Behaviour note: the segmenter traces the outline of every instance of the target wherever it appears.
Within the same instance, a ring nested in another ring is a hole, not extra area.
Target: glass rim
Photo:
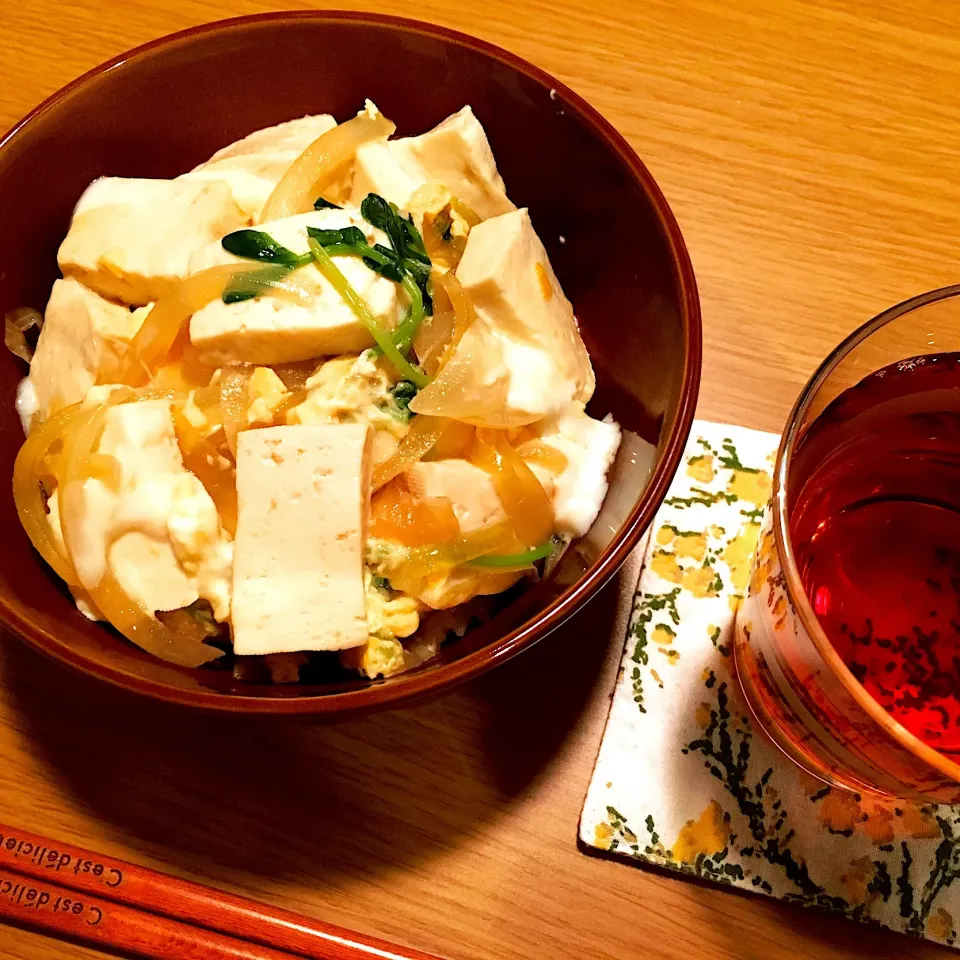
[[[824,382],[850,352],[883,326],[925,306],[960,296],[960,283],[916,295],[881,312],[852,332],[834,348],[806,383],[789,414],[779,446],[774,471],[772,498],[774,538],[784,576],[784,589],[811,641],[839,681],[869,717],[917,757],[943,775],[960,783],[960,764],[922,741],[891,716],[881,704],[870,695],[842,660],[820,624],[803,588],[796,562],[788,522],[786,504],[787,480],[803,417],[808,410]]]

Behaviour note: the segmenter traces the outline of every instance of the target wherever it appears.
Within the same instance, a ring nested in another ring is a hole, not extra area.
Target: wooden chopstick
[[[250,943],[86,894],[78,896],[76,891],[57,884],[34,882],[32,878],[0,868],[0,916],[39,930],[77,941],[103,946],[127,956],[134,955],[152,960],[169,960],[174,957],[187,960],[296,960],[293,954]]]
[[[29,925],[153,958],[181,957],[188,960],[289,960],[290,955],[317,960],[439,960],[434,956],[166,874],[118,860],[0,823],[0,915]],[[37,882],[24,884],[23,878],[30,878]]]

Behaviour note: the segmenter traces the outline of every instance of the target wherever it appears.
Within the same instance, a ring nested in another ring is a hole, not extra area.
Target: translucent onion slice
[[[184,465],[189,470],[198,478],[214,502],[219,515],[221,526],[233,536],[236,532],[237,518],[237,498],[235,472],[234,467],[221,456],[215,438],[222,438],[219,431],[212,437],[200,436],[179,407],[173,407],[174,426]]]
[[[438,441],[423,459],[427,460],[462,459],[468,458],[469,454],[474,442],[476,428],[471,425],[457,421],[449,420],[446,428]]]
[[[186,394],[197,385],[188,383],[185,378],[183,368],[180,362],[176,362],[162,365],[151,380],[149,385],[161,389],[168,389],[179,394]]]
[[[478,429],[476,442],[471,453],[472,462],[490,474],[502,506],[509,518],[518,538],[525,547],[532,548],[544,543],[551,536],[554,520],[552,504],[535,475],[523,459],[511,446],[502,432]]]
[[[309,145],[291,165],[272,192],[261,213],[260,223],[284,218],[313,209],[314,201],[337,175],[341,174],[353,159],[359,146],[368,142],[387,139],[395,130],[395,124],[379,114],[372,117],[365,110],[354,118],[326,132]]]
[[[58,462],[57,477],[59,492],[61,525],[64,542],[71,559],[75,556],[82,534],[79,521],[82,515],[82,485],[97,472],[95,456],[102,463],[113,458],[96,452],[108,410],[115,405],[133,399],[135,395],[132,389],[114,391],[107,401],[98,406],[80,411],[64,439],[63,449]]]
[[[431,417],[415,417],[412,422],[410,429],[400,442],[396,451],[391,457],[376,467],[372,480],[372,489],[376,491],[394,478],[400,475],[425,456],[442,437],[449,424],[446,419]]]
[[[425,318],[420,325],[413,340],[413,346],[420,364],[428,375],[434,376],[439,369],[441,360],[447,347],[454,335],[455,315],[452,310],[436,312]]]
[[[35,548],[44,560],[64,581],[73,586],[80,585],[72,560],[60,550],[52,531],[41,486],[41,477],[49,474],[58,457],[53,457],[51,447],[61,444],[81,412],[80,404],[75,404],[36,425],[22,446],[15,461],[13,476],[14,500],[21,524]]]
[[[559,474],[566,470],[569,462],[567,457],[563,452],[539,439],[532,439],[516,447],[517,453],[526,461],[538,464],[555,474]]]
[[[26,336],[26,332],[35,326],[39,330],[43,323],[43,316],[37,311],[31,308],[22,307],[8,312],[5,316],[5,345],[9,351],[29,364],[32,360],[34,351]]]
[[[249,402],[248,385],[255,369],[255,365],[243,364],[228,364],[222,368],[220,383],[220,412],[225,436],[231,452],[236,458],[237,444],[237,434],[247,426],[246,418]]]
[[[216,365],[210,365],[202,360],[199,348],[188,342],[184,347],[180,360],[181,374],[184,381],[192,387],[204,387],[209,385],[217,369]]]
[[[449,302],[455,316],[453,332],[437,364],[438,370],[433,380],[411,401],[410,408],[414,413],[447,417],[488,426],[506,427],[517,425],[497,413],[505,407],[508,385],[502,378],[492,383],[483,379],[484,371],[501,368],[500,343],[495,338],[481,335],[479,328],[473,328],[476,316],[472,302],[452,272],[435,276],[435,286]]]
[[[126,638],[149,653],[165,661],[185,667],[195,668],[223,656],[223,652],[200,642],[190,633],[180,633],[163,624],[126,594],[109,566],[109,544],[105,573],[98,584],[88,591],[93,602],[107,620]],[[79,417],[65,442],[58,479],[61,492],[61,514],[65,544],[71,556],[78,533],[74,520],[77,515],[78,498],[85,480],[89,478],[92,458],[98,456],[96,449],[108,410],[111,406],[134,398],[132,392],[118,391],[105,403]]]
[[[154,304],[132,341],[119,365],[117,373],[108,381],[138,386],[148,383],[170,353],[181,330],[191,315],[220,297],[226,285],[237,274],[251,271],[248,261],[217,266],[192,274]]]
[[[499,429],[513,428],[540,419],[537,415],[511,409],[508,403],[510,383],[500,338],[492,336],[477,324],[467,330],[462,340],[431,383],[414,397],[410,404],[410,410],[417,414],[450,418],[483,427]]]
[[[460,283],[452,273],[446,273],[435,278],[435,284],[443,290],[449,300],[455,317],[453,334],[440,364],[442,368],[450,358],[453,352],[475,320],[476,316],[473,304]]]
[[[207,439],[219,434],[222,440],[222,428],[219,391],[219,383],[195,390],[193,397],[193,402],[203,418],[200,424],[194,423],[187,415],[184,408],[185,404],[179,404],[174,407],[174,418],[177,437],[182,450],[190,451]]]
[[[273,417],[273,425],[284,425],[287,421],[287,414],[306,400],[309,395],[309,391],[305,388],[300,388],[292,391],[289,396],[274,410]]]
[[[424,580],[430,576],[447,571],[484,555],[508,550],[516,541],[511,524],[505,522],[485,526],[446,544],[436,544],[412,548],[404,552],[403,556],[389,572],[389,579],[394,587],[414,596],[422,590]]]
[[[119,584],[108,565],[104,577],[95,589],[88,592],[99,610],[115,629],[137,646],[160,659],[186,668],[197,668],[223,656],[225,652],[201,642],[193,628],[189,627],[181,632],[176,629],[176,623],[166,626],[130,598]]]
[[[411,547],[445,543],[456,539],[460,534],[459,524],[449,499],[443,498],[417,499],[412,495],[402,477],[397,477],[381,488],[372,498],[369,530],[370,536],[395,541]]]
[[[307,361],[292,362],[274,365],[273,369],[288,390],[299,390],[304,388],[308,379],[317,369],[320,361],[314,360],[305,360]]]

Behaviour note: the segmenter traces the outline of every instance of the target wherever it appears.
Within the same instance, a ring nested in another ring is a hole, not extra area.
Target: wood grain
[[[576,822],[601,732],[620,649],[606,640],[616,597],[610,588],[567,628],[530,653],[440,702],[326,728],[213,719],[141,702],[48,664],[10,639],[0,647],[0,817],[38,830],[50,822],[66,839],[460,960],[631,958],[932,958],[952,953],[905,938],[587,856],[575,847]],[[480,0],[472,4],[395,0],[365,7],[442,22],[500,44],[552,72],[586,97],[627,136],[659,181],[684,230],[701,286],[706,344],[700,415],[778,430],[804,380],[833,345],[859,323],[898,299],[957,280],[960,59],[960,5],[929,0],[747,0],[646,1]],[[177,29],[225,16],[281,8],[284,0],[168,0],[35,2],[3,5],[0,63],[0,126],[8,125],[57,87],[124,48]],[[0,956],[22,959],[96,957],[92,952],[3,928]]]
[[[237,953],[258,955],[252,944],[272,948],[261,952],[263,960],[282,960],[293,955],[308,960],[434,960],[438,958],[229,893],[96,852],[0,822],[0,914],[28,925],[75,935],[117,948],[139,949],[139,954],[166,960],[172,938],[188,952],[206,960],[229,960]]]
[[[41,930],[54,937],[94,944],[127,956],[159,960],[175,957],[179,960],[298,960],[293,954],[272,949],[120,905],[96,896],[81,894],[55,883],[41,883],[8,870],[0,869],[0,918],[8,922]]]

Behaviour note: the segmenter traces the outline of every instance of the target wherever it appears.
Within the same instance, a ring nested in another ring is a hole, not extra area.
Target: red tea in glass
[[[860,683],[899,723],[932,747],[947,753],[960,753],[960,352],[916,357],[881,368],[841,394],[816,419],[798,444],[787,481],[793,491],[788,520],[799,575],[813,610],[837,652]]]
[[[766,509],[749,590],[737,613],[734,659],[741,686],[758,725],[794,761],[826,782],[860,792],[960,804],[960,289],[959,285],[918,296],[883,313],[852,334],[828,357],[805,388],[792,411],[778,451],[771,504]]]

